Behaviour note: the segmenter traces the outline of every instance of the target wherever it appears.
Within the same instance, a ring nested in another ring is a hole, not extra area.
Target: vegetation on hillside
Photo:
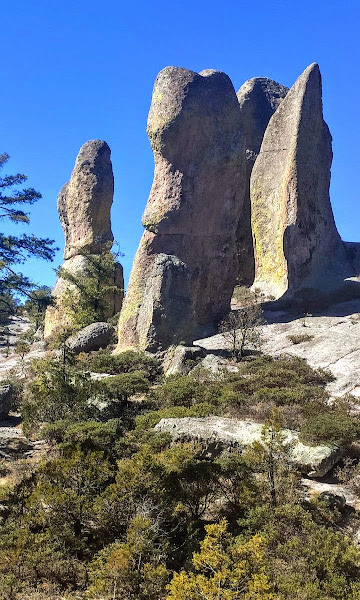
[[[350,444],[359,437],[359,418],[351,415],[349,399],[330,406],[325,386],[331,378],[327,371],[311,369],[303,360],[292,358],[273,359],[265,355],[239,364],[239,373],[221,373],[216,377],[200,373],[163,378],[159,361],[146,355],[128,351],[115,357],[105,350],[86,355],[59,357],[53,354],[32,363],[18,401],[27,434],[46,440],[47,455],[39,464],[30,467],[3,493],[0,532],[0,597],[8,600],[74,598],[106,600],[354,600],[360,597],[360,553],[342,529],[343,514],[316,498],[307,502],[300,491],[299,474],[289,465],[279,432],[282,426],[297,427],[306,441],[330,440]],[[263,444],[255,444],[240,456],[236,453],[211,461],[203,459],[199,443],[171,443],[168,434],[155,434],[154,425],[163,417],[212,415],[249,417],[268,424],[263,430]],[[94,379],[91,372],[111,375]]]

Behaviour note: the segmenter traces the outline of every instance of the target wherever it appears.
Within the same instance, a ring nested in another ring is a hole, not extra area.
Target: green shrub
[[[356,417],[349,415],[337,410],[329,410],[326,412],[322,412],[309,417],[302,425],[300,433],[301,438],[304,442],[317,443],[321,442],[328,443],[336,443],[346,445],[350,444],[360,436],[360,420]]]
[[[60,449],[66,450],[79,446],[82,451],[91,450],[97,450],[107,452],[111,452],[115,441],[122,435],[121,422],[119,419],[112,419],[104,423],[95,421],[89,421],[76,423],[72,423],[67,421],[59,421],[44,428],[43,435],[46,440],[58,443]]]
[[[84,369],[98,373],[106,373],[116,375],[126,373],[131,373],[135,371],[142,371],[150,381],[154,381],[161,373],[161,364],[156,358],[139,352],[131,351],[127,351],[116,355],[110,354],[108,350],[102,350],[96,352],[92,352],[88,354],[80,354],[78,358],[78,369]]]
[[[94,383],[87,374],[75,372],[70,368],[53,358],[45,358],[32,362],[33,376],[26,387],[24,398],[21,407],[24,431],[30,433],[42,423],[49,423],[62,420],[76,421],[94,417],[99,412],[96,408],[90,406],[88,401],[95,389]]]
[[[256,401],[265,401],[274,403],[278,406],[295,404],[299,404],[304,406],[308,403],[315,403],[319,406],[322,406],[328,397],[327,393],[321,388],[314,386],[300,384],[296,386],[287,388],[267,387],[260,388],[254,392],[252,398]]]
[[[150,385],[145,373],[138,371],[134,371],[136,372],[124,373],[100,380],[96,382],[96,387],[99,393],[107,399],[112,401],[123,402],[127,401],[130,396],[140,393],[146,393],[149,389]]]
[[[200,403],[189,408],[182,406],[175,406],[163,408],[161,410],[153,411],[147,413],[139,416],[136,419],[136,431],[153,429],[160,420],[164,418],[200,417],[203,417],[215,414],[214,408],[211,404],[204,402],[205,403]]]

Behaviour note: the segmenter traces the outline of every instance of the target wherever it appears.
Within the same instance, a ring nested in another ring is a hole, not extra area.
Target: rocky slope
[[[360,398],[360,301],[355,300],[342,303],[335,304],[326,310],[312,315],[296,314],[284,310],[275,311],[265,310],[266,323],[263,328],[263,342],[260,350],[273,356],[287,354],[304,358],[312,367],[329,369],[336,379],[328,385],[329,392],[336,397],[348,393]],[[227,347],[223,335],[219,334],[209,338],[196,341],[195,344],[210,351],[217,351]],[[309,338],[294,344],[291,340],[290,336],[309,336]]]

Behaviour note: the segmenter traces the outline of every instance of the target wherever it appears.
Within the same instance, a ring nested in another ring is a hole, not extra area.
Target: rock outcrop
[[[80,150],[70,180],[61,190],[58,199],[58,212],[65,236],[65,245],[63,269],[74,277],[89,276],[91,272],[91,257],[109,253],[114,238],[111,229],[110,212],[113,199],[114,181],[109,147],[106,142],[99,140],[93,140],[84,144]],[[74,286],[66,279],[59,277],[53,290],[52,294],[56,304],[48,308],[46,315],[44,337],[48,338],[61,326],[70,324],[69,318],[61,308],[61,300],[68,289]],[[108,318],[119,312],[122,303],[124,283],[122,266],[116,262],[113,274],[108,276],[108,281],[102,281],[103,285],[116,287],[115,292],[110,292],[107,301],[107,312],[102,318]]]
[[[305,70],[288,93],[270,120],[251,177],[252,228],[254,238],[256,273],[254,288],[273,298],[291,298],[300,290],[320,290],[327,294],[341,285],[345,278],[353,273],[347,261],[344,247],[336,228],[329,198],[330,169],[332,160],[332,139],[328,128],[323,118],[321,77],[318,65],[314,63]]]
[[[263,425],[249,419],[240,420],[210,416],[201,418],[191,417],[162,419],[155,427],[155,431],[169,433],[173,441],[190,441],[199,442],[203,447],[203,454],[209,458],[215,458],[224,453],[230,451],[242,452],[252,443],[261,441],[261,433]],[[322,477],[339,461],[342,455],[342,449],[335,445],[309,446],[301,443],[297,432],[285,428],[282,432],[284,445],[288,447],[288,458],[301,472],[306,474],[310,477]]]
[[[238,256],[240,268],[238,278],[238,284],[248,286],[252,285],[255,277],[255,265],[251,224],[250,176],[256,159],[259,154],[265,131],[270,119],[289,90],[284,86],[268,78],[256,77],[245,82],[239,90],[237,94],[240,107],[241,120],[244,132],[246,153],[246,182],[244,204],[242,213],[237,232]]]
[[[114,179],[110,156],[111,152],[107,142],[99,140],[92,140],[85,143],[81,148],[77,157],[70,181],[63,186],[58,197],[58,208],[59,216],[65,235],[65,241],[64,260],[69,259],[79,254],[79,250],[87,251],[91,254],[100,254],[103,246],[114,241],[111,229],[110,212],[113,200],[114,186]]]
[[[209,70],[198,73],[175,67],[167,67],[160,72],[155,82],[147,129],[155,159],[154,181],[143,217],[144,233],[135,258],[126,297],[120,318],[118,352],[130,348],[144,350],[166,349],[170,344],[187,343],[211,330],[228,311],[237,273],[236,230],[243,203],[245,179],[245,156],[239,106],[232,83],[225,73]]]
[[[187,374],[194,367],[196,362],[202,359],[205,355],[204,349],[196,346],[177,346],[177,347],[169,349],[165,356],[163,363],[163,368],[165,376],[168,376],[182,374]]]
[[[71,337],[67,339],[67,346],[76,354],[83,352],[88,352],[108,346],[115,334],[115,330],[113,326],[106,322],[96,322],[85,327]]]

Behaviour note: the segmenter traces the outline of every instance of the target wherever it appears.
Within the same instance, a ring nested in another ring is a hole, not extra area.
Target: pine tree
[[[70,284],[60,301],[62,309],[67,313],[69,320],[73,329],[80,329],[85,326],[97,321],[104,321],[109,318],[114,295],[122,291],[115,285],[116,257],[111,251],[111,244],[106,244],[97,255],[89,253],[86,249],[77,251],[85,258],[86,267],[82,274],[74,274],[65,268],[61,267],[57,271],[58,277],[63,279]]]
[[[48,238],[39,238],[32,234],[17,236],[0,233],[0,311],[10,313],[14,310],[14,299],[19,296],[32,297],[32,291],[37,287],[29,278],[17,270],[17,265],[22,264],[30,257],[52,260],[55,254],[54,241]],[[33,204],[43,196],[32,188],[17,189],[28,179],[22,174],[0,176],[0,220],[7,221],[17,224],[29,224],[30,220],[29,215],[24,209]],[[2,169],[9,159],[9,154],[1,154],[0,159],[0,169]]]

